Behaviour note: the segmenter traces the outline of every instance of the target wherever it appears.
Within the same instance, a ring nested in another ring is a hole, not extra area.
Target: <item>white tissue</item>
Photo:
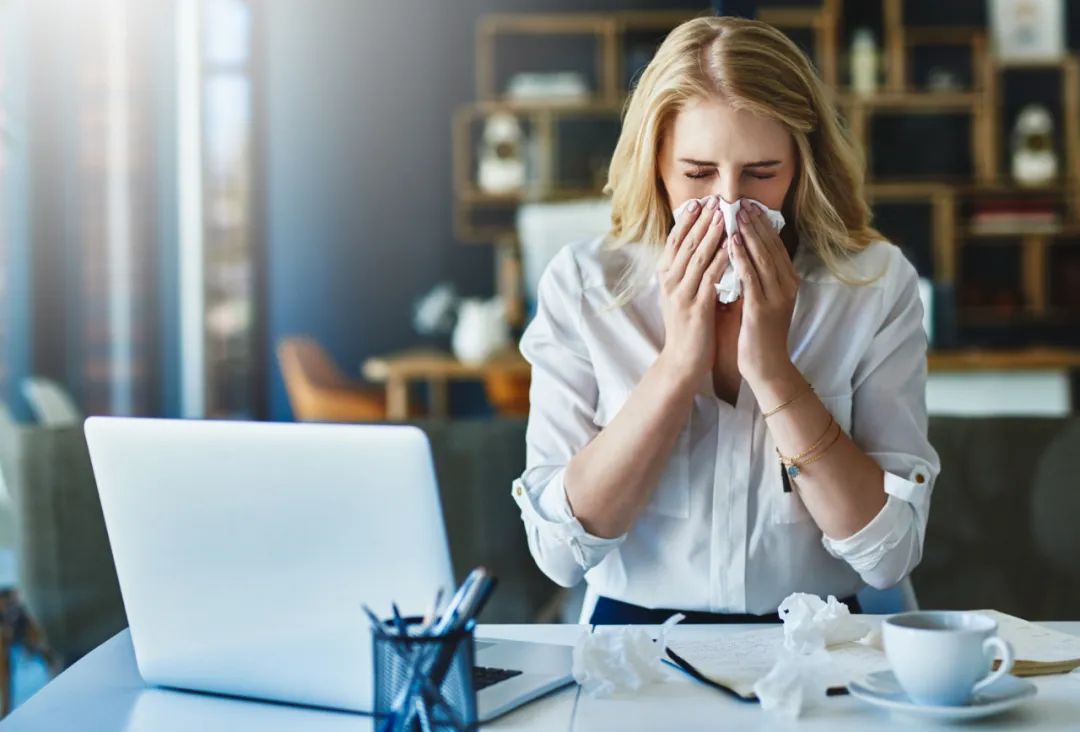
[[[790,718],[797,718],[805,708],[824,700],[827,696],[826,672],[831,661],[828,653],[823,647],[806,654],[784,648],[770,672],[755,683],[753,690],[764,710],[777,712]]]
[[[824,672],[831,662],[827,647],[842,643],[860,640],[872,632],[871,626],[851,616],[848,607],[830,595],[825,602],[813,594],[795,593],[786,598],[779,607],[779,614],[784,624],[784,644],[772,669],[753,686],[764,710],[773,710],[793,718],[798,717],[805,705],[824,699],[827,691]]]
[[[861,639],[871,631],[869,625],[851,616],[848,607],[830,594],[825,602],[815,595],[803,593],[794,593],[786,598],[779,607],[779,614],[784,624],[785,647],[791,650],[807,653],[817,649]]]
[[[738,224],[736,216],[743,205],[750,204],[755,205],[765,213],[769,221],[777,232],[781,231],[785,224],[785,220],[781,212],[769,208],[759,201],[752,199],[740,199],[731,204],[717,196],[717,206],[723,214],[726,234],[729,238],[736,230]],[[741,295],[741,285],[740,276],[732,259],[728,267],[723,274],[719,283],[715,285],[719,302],[727,304],[736,301]],[[690,199],[681,204],[673,213],[673,218],[677,221],[691,202],[696,201],[704,206],[705,199]]]
[[[606,697],[618,692],[635,691],[648,684],[664,680],[666,675],[662,665],[662,659],[666,653],[666,637],[670,628],[686,617],[676,613],[661,626],[659,637],[654,641],[644,629],[624,627],[618,630],[584,633],[574,647],[572,672],[575,679],[586,693],[593,697]]]

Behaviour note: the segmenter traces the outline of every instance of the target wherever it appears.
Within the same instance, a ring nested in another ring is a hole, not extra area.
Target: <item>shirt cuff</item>
[[[522,479],[515,480],[512,489],[513,498],[520,508],[524,522],[550,538],[567,546],[576,563],[586,571],[597,565],[610,551],[623,543],[627,534],[609,539],[590,535],[573,515],[565,493],[564,478],[565,469],[561,469],[543,485],[536,487],[528,487]]]
[[[913,473],[911,481],[888,472],[884,472],[884,487],[887,497],[886,503],[876,516],[865,526],[853,535],[844,539],[835,540],[823,535],[822,542],[826,550],[831,556],[846,561],[853,569],[861,574],[871,571],[914,530],[917,519],[914,507],[909,501],[913,488],[926,490],[927,476],[917,468]]]

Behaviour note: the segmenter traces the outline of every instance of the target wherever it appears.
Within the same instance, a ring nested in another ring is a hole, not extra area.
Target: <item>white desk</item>
[[[228,732],[289,730],[354,732],[373,728],[371,720],[362,716],[147,688],[137,673],[129,635],[125,630],[70,668],[0,724],[0,732],[20,730],[119,730]],[[931,722],[889,716],[850,697],[830,697],[825,706],[795,722],[762,711],[758,705],[735,701],[672,669],[669,682],[650,686],[633,696],[598,700],[579,693],[575,685],[511,713],[484,730],[567,730],[582,731],[683,729],[782,730],[922,730],[935,728]],[[1080,728],[1080,675],[1037,678],[1038,697],[1010,713],[979,722],[978,729],[1073,730]],[[581,626],[480,626],[480,637],[546,641],[571,644],[582,631]],[[673,632],[691,635],[740,630],[746,626],[689,626]],[[1080,622],[1046,623],[1057,630],[1080,635]],[[941,729],[956,729],[956,725],[941,725]]]

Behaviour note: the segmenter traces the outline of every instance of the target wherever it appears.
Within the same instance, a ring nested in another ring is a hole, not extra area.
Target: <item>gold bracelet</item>
[[[843,431],[841,427],[837,423],[837,429],[833,439],[829,443],[822,447],[819,452],[808,459],[798,464],[794,464],[787,467],[789,477],[794,478],[798,476],[806,466],[815,462],[825,456],[830,448],[838,441],[840,436]]]
[[[774,408],[762,414],[764,420],[774,415],[780,411],[786,408],[807,394],[814,392],[813,385],[807,384],[807,389],[801,391],[794,397]]]
[[[801,453],[791,457],[785,456],[780,452],[779,447],[775,448],[778,456],[783,464],[787,465],[793,465],[798,464],[801,460],[814,452],[830,433],[832,426],[835,420],[830,412],[830,418],[824,431],[818,439],[808,448]]]

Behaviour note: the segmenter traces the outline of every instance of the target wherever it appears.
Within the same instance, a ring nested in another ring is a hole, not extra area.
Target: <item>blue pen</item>
[[[398,632],[401,637],[407,637],[409,636],[407,625],[404,620],[396,603],[392,603],[391,609],[392,609],[393,620]]]
[[[455,594],[439,622],[434,629],[433,634],[438,635],[444,634],[457,625],[465,604],[466,599],[474,590],[477,582],[488,575],[487,570],[481,567],[472,570]]]
[[[462,604],[463,608],[460,622],[455,624],[447,633],[452,633],[461,631],[470,632],[475,625],[475,618],[482,610],[497,584],[497,580],[490,576],[482,576],[473,586],[469,595]],[[429,677],[432,683],[436,688],[440,687],[451,667],[456,650],[456,645],[448,644],[440,649],[429,670]]]
[[[366,604],[362,604],[362,610],[367,616],[374,630],[379,636],[384,638],[388,637],[382,622],[369,606]]]

